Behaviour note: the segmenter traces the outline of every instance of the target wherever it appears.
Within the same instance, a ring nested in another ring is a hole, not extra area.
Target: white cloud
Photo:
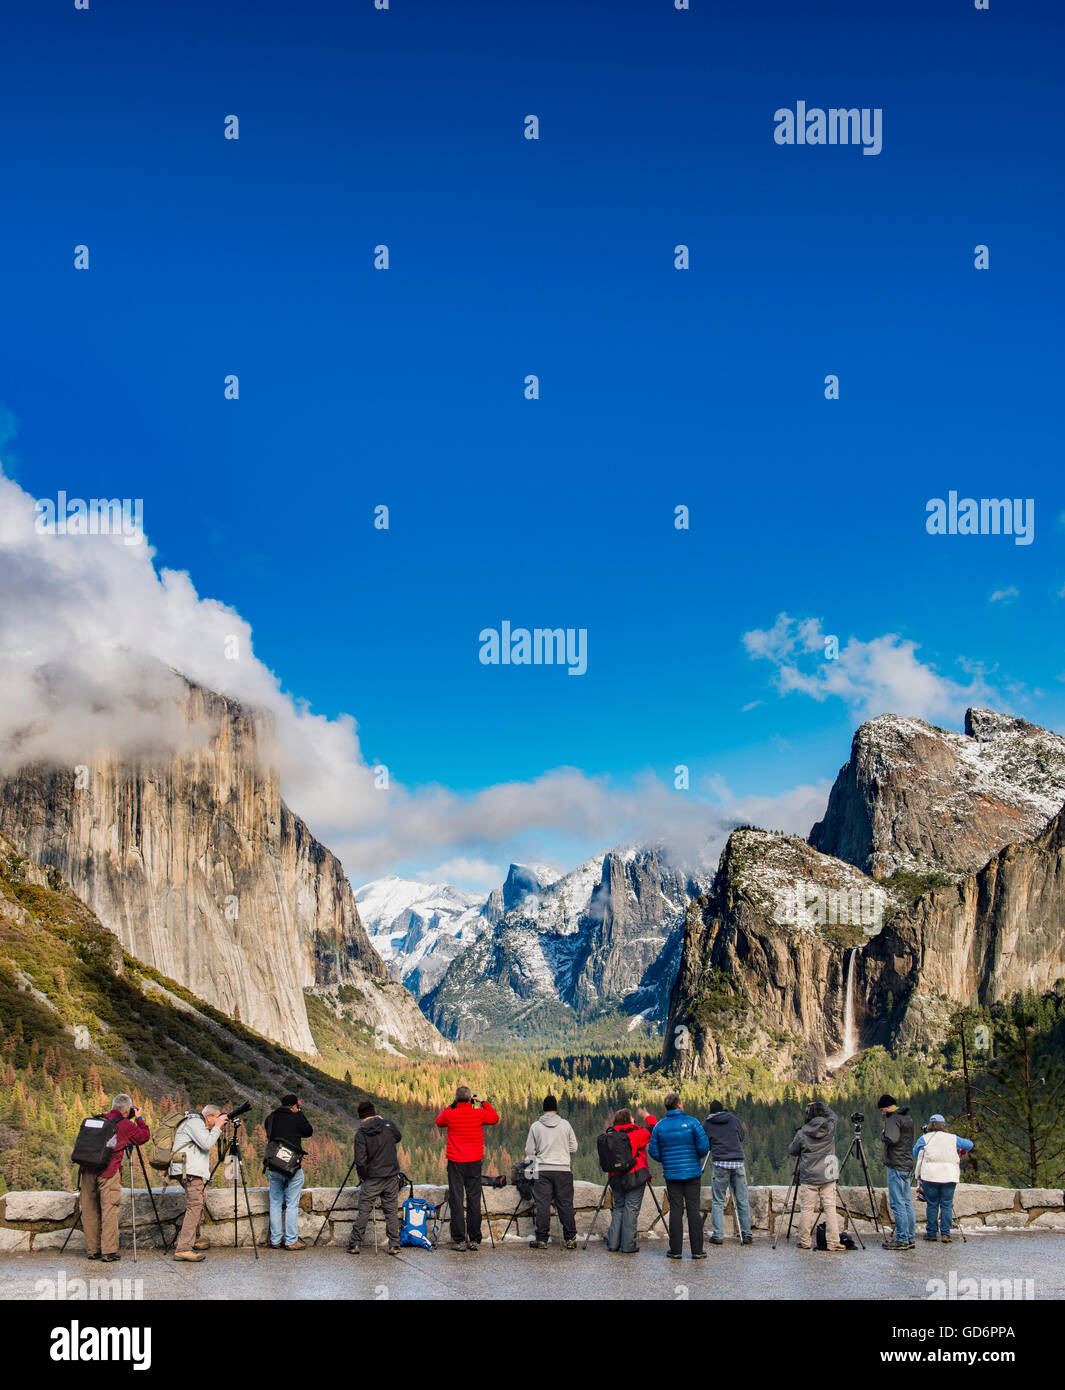
[[[1014,586],[1010,586],[1006,588],[993,591],[989,598],[989,602],[994,603],[1002,602],[1008,604],[1016,600],[1019,596],[1019,590]]]
[[[617,843],[667,843],[682,862],[697,868],[716,858],[729,823],[748,814],[715,786],[713,803],[647,774],[625,789],[572,768],[556,768],[530,780],[500,783],[466,796],[440,786],[375,788],[373,771],[362,752],[354,717],[324,718],[284,691],[278,678],[254,655],[251,627],[234,609],[198,595],[187,573],[156,568],[150,545],[127,546],[120,537],[40,535],[35,528],[34,500],[0,471],[0,775],[37,760],[68,767],[108,751],[127,757],[188,747],[204,734],[183,724],[180,702],[184,677],[274,716],[283,796],[320,839],[338,854],[354,882],[375,878],[401,864],[440,863],[433,876],[453,868],[456,879],[491,886],[500,881],[499,864],[562,857],[545,846],[573,848],[572,863]],[[235,637],[240,659],[226,659]]]
[[[967,705],[993,705],[1002,703],[979,664],[958,660],[969,681],[952,680],[918,658],[919,643],[888,633],[865,642],[851,636],[833,661],[823,658],[827,637],[819,620],[809,619],[798,621],[781,612],[770,629],[744,633],[743,642],[752,659],[768,659],[775,668],[773,680],[781,695],[796,691],[822,702],[832,697],[842,699],[860,720],[886,713],[898,713],[922,718],[959,720]]]

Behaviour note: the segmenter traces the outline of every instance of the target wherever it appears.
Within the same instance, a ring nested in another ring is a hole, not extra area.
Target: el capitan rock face
[[[842,859],[881,879],[901,870],[922,872],[939,871],[959,876],[976,871],[1001,847],[1037,835],[1065,802],[1065,738],[1017,718],[981,709],[966,712],[964,734],[940,729],[921,721],[887,714],[860,726],[854,737],[850,758],[836,777],[824,818],[813,827],[809,842],[820,851]]]
[[[281,799],[271,720],[217,694],[185,682],[182,712],[189,735],[187,751],[126,764],[102,758],[76,769],[32,767],[0,781],[0,828],[35,862],[55,867],[130,953],[182,984],[225,1013],[296,1051],[314,1052],[303,990],[353,985],[366,996],[358,1012],[369,1027],[381,1026],[396,1043],[450,1051],[405,990],[388,982],[386,969],[369,942],[341,865]]]

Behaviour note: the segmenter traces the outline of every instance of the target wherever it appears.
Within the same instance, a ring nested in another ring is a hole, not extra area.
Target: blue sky
[[[858,718],[924,687],[913,670],[934,666],[944,710],[905,708],[950,722],[972,688],[1052,727],[1065,728],[1060,461],[1060,12],[1053,4],[890,6],[864,14],[847,4],[607,3],[322,4],[146,7],[95,0],[89,12],[28,6],[6,8],[0,402],[18,421],[3,466],[33,496],[139,496],[158,564],[187,571],[198,592],[233,606],[253,628],[256,655],[319,714],[355,716],[363,753],[411,789],[437,783],[463,795],[567,766],[622,788],[681,763],[736,796],[772,797],[835,774]],[[802,659],[817,698],[774,685],[782,661],[753,660],[742,635],[771,628],[781,611],[857,643],[839,696],[821,689],[815,652]],[[477,635],[501,622],[588,629],[589,673],[481,666]],[[925,535],[925,502],[954,488],[973,497],[1034,497],[1035,542]],[[883,152],[775,145],[773,112],[802,98],[809,105],[883,108]],[[566,860],[598,847],[565,827],[543,830],[530,848]],[[514,850],[485,836],[465,848],[494,862]],[[673,269],[675,244],[691,246],[691,270]],[[691,531],[673,530],[675,505],[691,507]],[[71,269],[77,243],[90,246],[91,270]],[[240,374],[240,401],[222,399],[228,372]],[[390,531],[373,530],[373,507],[390,506]],[[540,376],[541,400],[523,399],[525,374]],[[990,246],[990,271],[972,269],[976,244]],[[372,269],[376,244],[390,246],[391,269]],[[825,374],[840,375],[840,400],[824,400]],[[522,138],[527,114],[540,116],[541,139]],[[222,138],[228,114],[240,116],[240,141]]]

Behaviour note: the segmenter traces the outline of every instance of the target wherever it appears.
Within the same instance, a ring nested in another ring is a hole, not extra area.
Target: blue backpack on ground
[[[426,1199],[415,1197],[413,1193],[413,1182],[409,1180],[409,1196],[401,1203],[402,1215],[402,1227],[399,1245],[406,1247],[415,1247],[430,1250],[435,1249],[438,1235],[437,1208]]]

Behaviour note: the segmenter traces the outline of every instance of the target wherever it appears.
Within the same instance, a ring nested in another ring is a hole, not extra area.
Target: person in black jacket
[[[374,1105],[367,1100],[358,1105],[359,1126],[354,1139],[354,1158],[360,1181],[357,1216],[350,1235],[348,1253],[359,1254],[369,1218],[376,1202],[380,1200],[384,1209],[389,1255],[398,1255],[400,1250],[400,1223],[398,1211],[400,1169],[396,1147],[402,1138],[401,1132],[394,1122],[377,1115]]]
[[[306,1179],[301,1164],[305,1154],[300,1141],[313,1135],[313,1128],[302,1111],[300,1099],[294,1094],[286,1094],[281,1100],[279,1108],[269,1114],[264,1122],[268,1143],[278,1142],[295,1151],[298,1167],[290,1174],[271,1168],[269,1151],[264,1163],[268,1175],[270,1215],[269,1248],[297,1251],[307,1248],[298,1235],[299,1197]]]
[[[712,1166],[712,1234],[710,1243],[715,1246],[723,1245],[724,1213],[726,1201],[730,1190],[739,1224],[742,1245],[750,1245],[753,1241],[748,1190],[746,1178],[744,1143],[746,1132],[744,1124],[718,1100],[710,1104],[708,1117],[703,1123],[710,1145],[710,1159]]]
[[[907,1106],[901,1108],[890,1094],[883,1094],[876,1103],[885,1120],[882,1136],[888,1183],[888,1200],[895,1226],[894,1236],[883,1243],[883,1248],[896,1251],[909,1251],[915,1249],[915,1214],[911,1194],[911,1169],[913,1161],[914,1123]]]

